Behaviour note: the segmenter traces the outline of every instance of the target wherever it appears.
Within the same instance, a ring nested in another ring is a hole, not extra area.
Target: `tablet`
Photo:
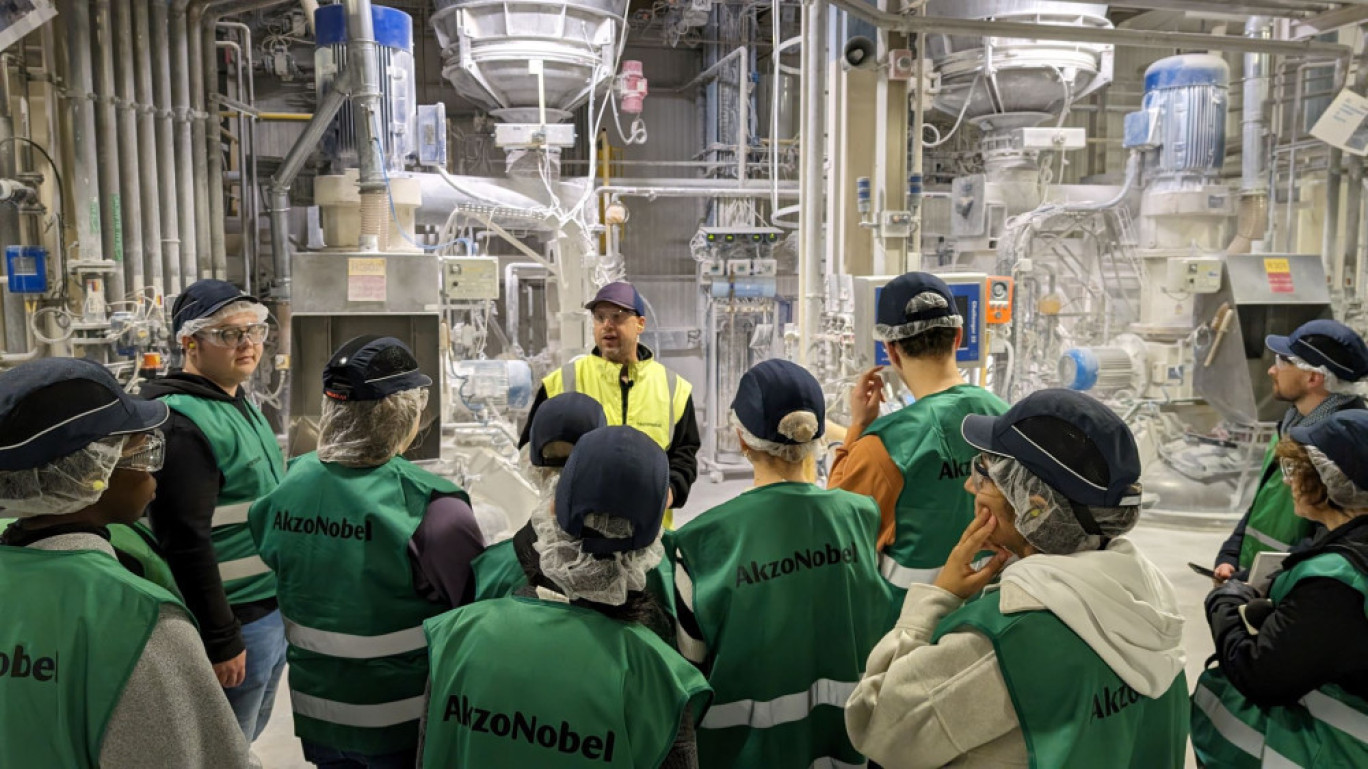
[[[1248,584],[1258,590],[1260,594],[1267,595],[1273,576],[1281,567],[1282,562],[1290,554],[1286,552],[1273,552],[1265,551],[1257,554],[1250,569]]]

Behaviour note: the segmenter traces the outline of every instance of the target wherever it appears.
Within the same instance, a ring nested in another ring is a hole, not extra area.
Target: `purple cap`
[[[596,305],[602,302],[607,302],[634,312],[639,316],[645,316],[645,310],[644,303],[640,295],[630,283],[620,281],[607,284],[600,289],[592,300],[585,305],[585,309],[592,311]]]

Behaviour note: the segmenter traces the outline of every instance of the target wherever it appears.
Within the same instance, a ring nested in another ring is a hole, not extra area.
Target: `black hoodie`
[[[231,660],[245,650],[239,627],[270,614],[278,605],[274,598],[230,606],[222,585],[211,539],[212,520],[223,478],[207,438],[193,421],[173,410],[167,423],[161,428],[165,436],[165,465],[155,476],[158,484],[155,498],[147,510],[150,522],[187,606],[197,622],[210,662],[216,664]],[[207,378],[182,372],[143,384],[139,395],[150,400],[176,393],[234,404],[250,422],[262,418],[250,405],[242,388],[232,397]]]

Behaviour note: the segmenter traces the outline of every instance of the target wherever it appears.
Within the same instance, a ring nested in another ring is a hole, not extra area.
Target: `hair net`
[[[964,320],[958,313],[946,316],[893,326],[877,323],[874,328],[874,338],[879,341],[892,342],[916,336],[935,328],[961,328]],[[950,306],[946,299],[937,293],[928,290],[914,296],[907,304],[906,313],[910,315],[932,309],[945,308]]]
[[[1304,444],[1304,448],[1312,464],[1325,487],[1329,500],[1345,510],[1368,510],[1368,490],[1359,487],[1323,452],[1315,446]]]
[[[816,454],[823,447],[823,441],[812,438],[819,426],[816,419],[816,415],[809,411],[795,411],[785,416],[780,425],[780,431],[793,440],[799,440],[806,436],[806,440],[797,444],[784,444],[759,438],[746,429],[737,416],[733,409],[729,417],[730,424],[740,431],[745,444],[751,448],[781,460],[791,463],[799,463]],[[792,430],[785,432],[786,426]]]
[[[556,487],[563,467],[536,466],[531,463],[530,459],[531,443],[524,445],[519,451],[519,466],[525,478],[530,481],[537,490],[539,495],[540,509],[545,509],[554,502]]]
[[[1342,395],[1368,398],[1368,380],[1353,382],[1344,381],[1324,366],[1315,366],[1297,356],[1288,358],[1297,369],[1311,373],[1320,373],[1324,378],[1324,387],[1328,393]]]
[[[267,308],[262,304],[245,300],[240,300],[229,304],[207,317],[186,321],[176,335],[176,342],[180,344],[201,331],[219,324],[226,319],[235,315],[246,313],[252,313],[257,316],[255,322],[265,322],[269,314]]]
[[[1102,532],[1102,536],[1087,534],[1073,512],[1073,503],[1015,459],[990,456],[987,468],[990,477],[1011,505],[1015,514],[1015,526],[1026,541],[1042,553],[1064,555],[1100,548],[1103,537],[1111,538],[1125,534],[1137,524],[1141,512],[1139,504],[1115,507],[1086,506]],[[1140,494],[1139,483],[1131,487],[1136,497]]]
[[[408,448],[410,437],[427,402],[428,394],[425,387],[402,391],[375,401],[338,401],[325,397],[320,420],[317,454],[320,460],[352,467],[374,467],[384,464]]]
[[[626,604],[628,592],[642,591],[646,588],[647,574],[661,562],[665,553],[659,537],[646,548],[603,556],[584,553],[581,548],[581,539],[564,532],[550,514],[538,514],[531,518],[537,537],[535,547],[539,554],[541,572],[571,600],[581,599],[613,606]],[[585,519],[585,526],[608,537],[627,538],[631,536],[632,524],[625,519],[591,512]]]
[[[94,442],[79,450],[36,468],[0,472],[0,507],[7,516],[23,518],[45,515],[64,515],[77,512],[95,503],[104,494],[128,436],[112,436]]]

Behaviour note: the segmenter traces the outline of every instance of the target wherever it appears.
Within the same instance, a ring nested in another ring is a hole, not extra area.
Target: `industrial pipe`
[[[165,5],[157,0],[133,0],[127,4],[132,8],[133,34],[130,38],[134,48],[136,102],[130,110],[135,113],[138,152],[143,230],[147,280],[160,296],[166,293],[165,275],[167,271],[161,246],[162,234],[160,189],[162,176],[159,172],[156,141],[155,108],[153,93],[153,51],[150,41],[149,2]]]
[[[97,141],[95,126],[94,83],[91,57],[93,46],[91,31],[90,4],[85,0],[63,0],[59,7],[60,13],[66,24],[68,37],[67,88],[73,111],[72,128],[73,165],[65,177],[70,182],[78,242],[77,254],[81,261],[101,261],[104,257],[99,214],[100,207]]]
[[[1343,274],[1344,263],[1338,250],[1341,196],[1341,188],[1343,177],[1343,150],[1333,144],[1329,149],[1327,161],[1325,212],[1323,224],[1322,257],[1328,275],[1332,276],[1333,286],[1338,290],[1344,285]],[[1338,91],[1344,87],[1348,68],[1337,63],[1335,74],[1335,90]]]
[[[801,131],[799,281],[799,317],[800,343],[797,361],[802,365],[809,365],[809,346],[818,334],[820,318],[823,310],[824,284],[821,268],[822,257],[823,145],[823,96],[825,88],[828,0],[810,0],[803,7],[802,28],[803,32],[802,97],[803,120]]]
[[[180,238],[181,270],[183,282],[186,287],[201,277],[198,262],[197,231],[196,186],[194,182],[194,146],[192,129],[190,36],[187,24],[186,10],[189,0],[174,0],[170,7],[171,65],[178,75],[173,82],[172,101],[175,150],[175,185]]]
[[[171,30],[168,18],[168,6],[165,0],[148,0],[151,6],[151,45],[153,52],[153,71],[156,153],[158,164],[158,185],[160,211],[163,216],[161,223],[164,266],[164,287],[167,294],[176,295],[194,278],[190,275],[183,276],[183,257],[181,252],[178,189],[179,169],[174,150],[174,135],[171,82],[173,48],[169,40]]]
[[[257,149],[257,123],[259,115],[245,113],[239,116],[240,179],[239,183],[243,240],[244,271],[247,291],[251,292],[251,284],[255,279],[258,256],[260,207],[258,192],[259,184],[258,170],[255,161]],[[245,97],[239,82],[239,98],[252,108],[256,108],[255,89],[255,77],[251,28],[239,22],[218,22],[219,27],[238,31],[242,38],[238,69],[239,77],[245,80]]]
[[[1360,235],[1364,198],[1364,158],[1355,156],[1349,159],[1348,176],[1345,205],[1345,239],[1343,245],[1343,266],[1341,280],[1336,288],[1345,292],[1347,298],[1352,298],[1360,289]],[[1362,48],[1358,59],[1354,90],[1362,95],[1368,87],[1368,44],[1361,40],[1359,44]]]
[[[505,266],[505,309],[507,332],[511,345],[518,349],[517,354],[521,355],[521,350],[519,342],[520,314],[520,281],[518,277],[518,273],[525,270],[547,275],[548,271],[542,264],[535,262],[513,262]]]
[[[600,195],[613,195],[651,199],[671,197],[746,198],[766,198],[775,192],[769,181],[749,180],[739,186],[720,186],[717,179],[680,179],[658,180],[667,183],[660,186],[640,183],[654,180],[633,178],[632,185],[611,185],[597,187],[595,192]],[[777,194],[781,197],[799,197],[800,191],[798,185],[788,183],[777,186]]]
[[[1242,119],[1242,173],[1237,233],[1226,251],[1232,254],[1250,253],[1253,241],[1262,239],[1267,228],[1269,207],[1266,167],[1265,137],[1268,132],[1267,102],[1269,93],[1268,73],[1269,59],[1268,54],[1246,53],[1244,57]],[[1245,37],[1252,39],[1267,39],[1270,33],[1270,19],[1260,16],[1250,17],[1245,26]]]
[[[120,191],[119,151],[117,118],[115,106],[114,41],[110,0],[95,0],[94,29],[95,54],[94,61],[94,76],[97,96],[96,123],[98,142],[98,179],[100,194],[101,235],[104,254],[116,264],[108,277],[106,294],[111,301],[122,301],[129,291],[126,282],[123,231],[122,197]]]
[[[361,199],[360,245],[362,250],[382,250],[389,228],[389,211],[383,163],[376,129],[380,120],[381,98],[378,48],[375,40],[370,0],[345,0],[343,4],[346,15],[347,35],[347,67],[353,71],[353,126],[359,161],[358,185]]]
[[[135,83],[136,76],[131,2],[115,2],[113,15],[116,43],[117,128],[122,211],[124,216],[125,252],[125,274],[130,292],[141,292],[147,285],[146,259],[149,253],[144,237],[142,186],[140,173]],[[157,247],[157,259],[161,255]]]
[[[6,289],[0,288],[3,300],[4,349],[11,353],[22,353],[28,350],[27,315],[22,297],[11,293]],[[15,160],[18,142],[8,141],[14,136],[8,94],[0,106],[0,177],[12,178],[16,171]],[[22,244],[18,209],[14,206],[0,204],[0,244]]]

